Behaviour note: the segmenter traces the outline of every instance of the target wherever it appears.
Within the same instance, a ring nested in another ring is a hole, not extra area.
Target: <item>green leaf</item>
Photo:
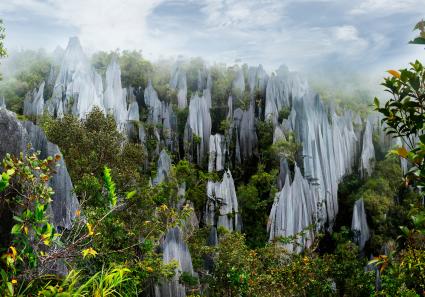
[[[130,199],[138,192],[135,190],[132,191],[127,193],[126,196],[127,199]]]
[[[16,235],[21,233],[22,225],[20,224],[16,224],[12,227],[11,231],[11,235],[12,234]]]
[[[419,37],[418,37],[413,40],[408,43],[410,44],[425,44],[425,38]]]
[[[116,191],[115,183],[113,182],[111,174],[111,169],[106,166],[104,168],[104,180],[106,188],[108,192],[108,196],[109,202],[111,206],[115,206],[117,202],[117,196],[115,191]]]

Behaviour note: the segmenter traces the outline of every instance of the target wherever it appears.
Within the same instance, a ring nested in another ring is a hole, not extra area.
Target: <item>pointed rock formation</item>
[[[104,106],[106,112],[113,115],[118,127],[121,131],[125,130],[128,119],[127,105],[126,100],[126,90],[122,88],[121,79],[121,72],[120,67],[115,57],[113,57],[111,62],[108,66],[106,72],[106,81],[105,79],[106,88],[104,94],[103,100]]]
[[[363,199],[359,199],[354,204],[352,221],[351,230],[355,233],[354,238],[355,242],[359,245],[360,250],[363,250],[367,241],[369,240],[370,236],[369,228],[367,222]]]
[[[201,164],[204,156],[209,148],[209,141],[211,133],[211,128],[212,126],[210,112],[207,100],[203,97],[196,95],[191,98],[189,106],[189,113],[185,130],[184,138],[187,143],[192,144],[192,143],[196,146],[197,158],[197,163]]]
[[[306,81],[301,79],[296,73],[290,72],[285,66],[281,66],[277,71],[276,74],[271,76],[267,83],[266,93],[265,116],[266,119],[271,119],[274,124],[277,124],[280,111],[284,108],[290,108],[294,99],[298,99],[304,96],[308,91],[308,85]]]
[[[230,231],[241,231],[242,223],[238,208],[238,203],[233,179],[230,170],[227,170],[223,175],[223,180],[220,182],[216,182],[208,181],[207,188],[207,192],[208,200],[206,205],[205,218],[206,224],[215,227],[223,227]],[[218,218],[215,218],[216,210],[218,211]]]
[[[95,72],[83,51],[78,38],[72,37],[69,42],[64,54],[59,73],[54,86],[52,98],[48,101],[48,109],[51,114],[60,118],[65,113],[72,113],[80,118],[84,118],[86,114],[90,112],[95,105],[103,109],[103,89],[101,77]]]
[[[157,165],[157,175],[154,179],[153,181],[153,185],[156,185],[162,182],[163,182],[167,181],[169,172],[171,167],[171,159],[167,152],[164,150],[162,150],[159,157]]]
[[[33,91],[28,93],[25,97],[24,102],[24,106],[23,111],[24,115],[29,116],[42,116],[44,112],[44,96],[43,98],[45,84],[44,80],[40,85],[38,90],[34,89]]]
[[[232,90],[234,95],[239,98],[244,94],[245,90],[245,79],[243,70],[240,67],[237,72],[234,80],[232,84]]]
[[[177,91],[177,95],[178,107],[180,109],[185,108],[187,105],[187,82],[186,73],[183,68],[181,64],[181,62],[177,62],[175,66],[173,68],[171,75],[170,83],[170,87],[176,90]]]
[[[155,297],[186,297],[186,289],[184,285],[180,283],[179,279],[182,272],[187,273],[193,276],[196,275],[193,269],[191,255],[187,246],[184,240],[182,231],[177,227],[169,230],[166,235],[162,246],[164,263],[167,264],[173,261],[177,261],[178,265],[176,273],[170,281],[164,282],[155,288]]]
[[[362,149],[360,161],[360,173],[362,177],[366,177],[371,175],[372,174],[375,156],[375,152],[373,142],[373,136],[372,138],[373,129],[370,120],[367,120],[365,125],[365,129],[363,135],[362,145]]]
[[[318,197],[317,192],[302,175],[299,168],[295,166],[295,173],[294,180],[291,185],[288,175],[286,177],[283,189],[277,194],[269,218],[268,226],[269,238],[270,241],[276,238],[296,236],[295,244],[286,244],[285,248],[289,251],[301,252],[305,247],[309,247],[312,243],[314,238],[314,232],[313,225],[316,221],[319,210]],[[305,235],[301,236],[301,232],[305,232]]]
[[[224,170],[225,155],[226,151],[225,142],[224,136],[220,134],[210,135],[209,146],[209,161],[208,170],[209,172],[218,171]]]

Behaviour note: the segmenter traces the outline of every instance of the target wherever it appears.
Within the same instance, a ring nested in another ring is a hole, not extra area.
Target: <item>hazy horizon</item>
[[[270,72],[281,64],[287,65],[290,69],[303,72],[314,71],[339,72],[343,71],[381,73],[386,69],[406,66],[408,62],[423,57],[423,48],[407,44],[414,37],[413,26],[422,18],[425,11],[425,0],[363,0],[356,3],[344,0],[279,1],[275,0],[259,1],[219,1],[209,0],[165,1],[159,0],[137,1],[104,1],[100,4],[93,1],[12,0],[0,4],[0,18],[4,20],[6,31],[6,48],[11,52],[21,49],[33,49],[44,48],[50,52],[58,45],[65,48],[69,36],[78,36],[87,54],[100,50],[133,49],[141,50],[146,58],[153,60],[163,57],[200,57],[209,62],[261,64]],[[424,11],[417,10],[422,5]]]

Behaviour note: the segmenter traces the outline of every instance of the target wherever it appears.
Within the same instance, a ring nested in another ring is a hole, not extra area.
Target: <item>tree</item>
[[[386,126],[386,132],[396,138],[402,139],[402,146],[391,152],[409,163],[410,168],[405,175],[405,185],[419,190],[419,198],[410,205],[409,216],[411,220],[410,226],[400,226],[402,232],[401,236],[404,240],[399,251],[392,251],[376,258],[370,262],[379,265],[382,275],[382,291],[379,296],[414,296],[415,292],[422,295],[425,291],[425,280],[423,272],[425,268],[425,212],[423,203],[424,195],[420,190],[425,184],[425,136],[424,132],[425,118],[425,68],[417,59],[414,63],[410,63],[410,67],[399,71],[389,70],[390,77],[385,78],[383,85],[391,96],[382,106],[376,97],[374,101],[375,108],[383,117],[382,121]],[[414,28],[420,30],[420,36],[412,41],[413,44],[425,44],[424,22],[420,21]]]
[[[5,33],[5,29],[3,25],[3,20],[0,19],[0,58],[2,58],[6,56],[7,54],[6,50],[4,46]],[[1,79],[1,73],[0,75],[0,81]]]

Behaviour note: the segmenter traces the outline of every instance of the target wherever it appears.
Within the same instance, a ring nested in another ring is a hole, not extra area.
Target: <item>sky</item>
[[[4,21],[7,35],[5,44],[8,50],[45,48],[52,51],[58,44],[65,48],[69,37],[77,35],[86,51],[125,49],[140,49],[147,58],[154,59],[161,57],[201,57],[211,62],[261,64],[270,71],[283,64],[294,70],[317,72],[329,71],[346,72],[374,71],[380,73],[387,69],[405,67],[410,60],[425,58],[423,47],[406,44],[416,35],[412,30],[415,24],[425,16],[425,0],[232,0],[178,0],[174,1],[154,0],[0,0],[0,18]]]

